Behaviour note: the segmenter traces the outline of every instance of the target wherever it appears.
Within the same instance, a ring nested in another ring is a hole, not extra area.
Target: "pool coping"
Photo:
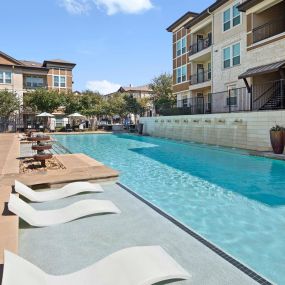
[[[168,214],[161,209],[150,202],[135,192],[125,185],[120,182],[116,182],[116,184],[129,193],[147,205],[159,214],[174,224],[182,230],[193,237],[225,260],[241,271],[255,281],[262,285],[274,285],[275,283],[266,279],[266,278],[262,276],[239,261],[232,256],[222,250],[194,231],[184,224],[180,222],[172,216]]]

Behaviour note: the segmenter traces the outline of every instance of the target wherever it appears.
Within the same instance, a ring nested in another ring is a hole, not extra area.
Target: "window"
[[[43,87],[44,85],[44,78],[40,77],[39,77],[30,76],[25,78],[25,83],[26,87],[34,88]]]
[[[185,82],[187,78],[187,66],[185,65],[183,66],[182,66],[178,68],[177,67],[176,74],[176,83],[178,83]]]
[[[240,43],[237,43],[229,47],[227,47],[223,49],[223,67],[226,68],[232,67],[240,64],[240,59],[241,61],[240,54]]]
[[[237,4],[233,6],[233,21],[232,26],[234,27],[240,24],[241,21],[240,12],[238,9],[239,2],[238,4],[237,2]]]
[[[227,68],[231,66],[231,57],[230,53],[231,55],[230,47],[226,48],[223,51],[223,57],[224,65],[223,63],[224,68]]]
[[[178,41],[177,40],[176,47],[176,56],[179,56],[185,53],[186,53],[186,37],[183,37],[183,38]]]
[[[228,97],[227,100],[227,106],[231,105],[232,106],[238,105],[237,104],[237,97]]]
[[[0,72],[0,84],[11,84],[12,82],[12,74],[11,72],[1,71]]]
[[[226,101],[227,106],[236,106],[237,104],[238,88],[237,90],[236,85],[230,85],[232,86],[228,86],[228,90],[229,96]]]
[[[233,66],[241,64],[240,63],[240,43],[236,43],[238,44],[233,45],[232,50],[233,48]]]
[[[231,9],[227,9],[229,10],[224,11],[223,16],[223,30],[226,31],[230,29],[231,27]]]
[[[184,108],[188,107],[188,99],[187,98],[183,98],[182,101],[182,107]]]
[[[240,24],[241,23],[241,19],[240,12],[238,9],[239,2],[232,7],[223,12],[223,31],[226,31]]]
[[[66,77],[64,76],[54,76],[53,79],[53,85],[54,87],[65,88],[66,86]]]

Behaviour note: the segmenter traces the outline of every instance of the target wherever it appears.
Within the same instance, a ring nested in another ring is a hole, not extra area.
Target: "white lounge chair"
[[[104,192],[103,188],[98,184],[92,184],[88,182],[77,182],[71,183],[59,189],[50,190],[46,191],[35,191],[30,188],[24,184],[16,180],[15,181],[15,191],[21,195],[34,202],[42,202],[60,199],[75,195],[84,192]]]
[[[59,276],[48,275],[36,266],[20,257],[8,251],[5,251],[4,260],[4,268],[2,285],[17,285],[21,284],[36,285],[150,285],[162,281],[180,279],[189,279],[191,276],[170,256],[159,246],[147,246],[145,247],[134,247],[121,250],[108,256],[87,268],[71,274]]]
[[[105,200],[93,200],[91,199],[78,201],[66,207],[60,209],[52,210],[37,210],[35,209],[15,195],[11,194],[10,199],[8,203],[8,209],[17,215],[31,225],[31,226],[40,227],[50,226],[58,224],[66,223],[79,218],[90,215],[108,213],[120,213],[120,211],[111,201]]]

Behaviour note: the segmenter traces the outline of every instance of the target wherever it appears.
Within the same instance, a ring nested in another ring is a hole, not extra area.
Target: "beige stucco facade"
[[[247,64],[246,41],[246,16],[242,13],[240,14],[241,18],[241,23],[238,25],[224,32],[223,29],[223,12],[231,7],[238,2],[231,0],[226,3],[217,9],[213,14],[213,35],[212,58],[212,91],[213,93],[225,91],[229,88],[236,88],[245,87],[243,80],[239,80],[238,77],[240,74],[244,72]],[[223,68],[223,49],[237,43],[240,43],[240,52],[241,56],[239,65],[227,68]]]

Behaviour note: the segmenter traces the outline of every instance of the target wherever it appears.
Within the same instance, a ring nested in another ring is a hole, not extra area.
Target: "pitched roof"
[[[21,63],[26,66],[31,67],[37,67],[41,68],[42,67],[42,63],[36,62],[34,61],[20,60]]]
[[[131,92],[129,91],[137,92],[135,91],[140,92],[146,91],[144,92],[152,92],[152,89],[148,86],[150,85],[144,85],[140,86],[134,86],[124,87],[120,87],[119,91],[126,92]]]
[[[190,28],[194,25],[198,23],[208,17],[210,14],[211,13],[230,0],[216,0],[215,2],[206,9],[203,11],[196,17],[188,22],[185,26],[185,28],[189,29]]]
[[[238,6],[239,11],[244,12],[250,8],[258,4],[263,1],[265,0],[248,0],[242,3]]]
[[[46,66],[48,62],[49,63],[63,64],[75,66],[76,64],[71,62],[60,59],[52,59],[50,60],[46,60],[43,62],[43,66]]]
[[[168,32],[172,32],[173,30],[174,29],[189,18],[189,17],[193,17],[192,18],[197,16],[200,14],[193,12],[189,11],[186,13],[173,23],[166,29]]]
[[[19,65],[22,65],[22,63],[16,59],[1,51],[0,50],[0,55],[1,55],[6,58],[14,62]]]
[[[26,68],[46,68],[46,64],[49,63],[55,63],[59,64],[68,65],[72,67],[73,68],[76,64],[60,59],[46,60],[42,63],[34,61],[24,60],[18,60],[12,57],[1,51],[0,50],[0,55],[15,63],[15,65]]]

